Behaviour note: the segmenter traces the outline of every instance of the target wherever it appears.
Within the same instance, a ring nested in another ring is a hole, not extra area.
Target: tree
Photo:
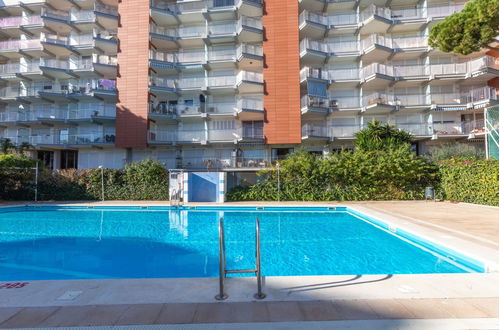
[[[2,152],[4,155],[9,153],[10,150],[15,149],[15,146],[9,138],[4,138],[0,139],[0,148]]]
[[[381,124],[378,120],[374,120],[368,124],[368,127],[360,131],[355,134],[355,146],[357,150],[366,151],[385,150],[407,146],[413,141],[411,134],[403,130],[399,130],[394,126],[387,124]]]
[[[461,13],[455,13],[449,16],[443,21],[437,24],[431,29],[429,39],[429,45],[433,47],[437,47],[444,52],[451,52],[466,55],[470,54],[484,48],[491,48],[490,45],[498,34],[497,30],[499,25],[499,0],[473,0],[467,3]]]
[[[24,155],[25,151],[26,151],[33,148],[33,146],[28,142],[23,142],[17,147],[17,151],[20,155]]]

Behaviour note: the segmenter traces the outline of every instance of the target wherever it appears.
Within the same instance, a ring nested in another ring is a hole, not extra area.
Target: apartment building
[[[427,38],[431,26],[452,13],[462,10],[464,2],[440,0],[286,0],[103,0],[5,0],[0,10],[0,135],[18,144],[26,142],[34,146],[34,155],[53,168],[122,167],[127,162],[150,158],[161,161],[169,168],[240,171],[256,171],[302,146],[315,153],[324,154],[353,146],[354,134],[374,119],[393,124],[412,133],[417,141],[413,147],[422,154],[433,145],[450,141],[480,144],[483,140],[483,109],[496,101],[497,72],[496,54],[485,51],[467,56],[446,54],[428,46]]]

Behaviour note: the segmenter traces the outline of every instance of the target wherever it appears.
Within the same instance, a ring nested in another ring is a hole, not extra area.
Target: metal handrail
[[[260,242],[260,222],[259,218],[256,218],[256,239],[255,243],[256,247],[256,259],[255,261],[256,265],[255,269],[244,269],[228,270],[226,266],[226,251],[225,242],[224,221],[222,217],[219,220],[219,293],[214,298],[218,300],[226,300],[228,297],[224,290],[224,281],[228,274],[232,274],[255,273],[257,278],[257,293],[253,296],[257,299],[263,299],[267,296],[262,291],[261,261]]]

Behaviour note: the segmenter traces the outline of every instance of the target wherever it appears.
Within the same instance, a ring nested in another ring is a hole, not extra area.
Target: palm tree
[[[368,123],[368,127],[359,131],[355,135],[356,139],[355,144],[356,149],[366,151],[383,150],[400,147],[412,143],[413,139],[411,134],[406,131],[398,129],[394,126],[387,124],[383,124],[376,120],[371,121],[373,122]]]
[[[9,138],[4,138],[0,139],[0,147],[2,151],[3,154],[8,154],[10,150],[15,149],[15,146]]]
[[[24,155],[25,151],[35,148],[28,142],[23,142],[17,147],[17,151],[20,155]]]

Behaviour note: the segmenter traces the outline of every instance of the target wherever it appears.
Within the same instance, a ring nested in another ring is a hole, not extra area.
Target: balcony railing
[[[263,96],[261,99],[249,98],[242,98],[237,100],[237,108],[239,109],[243,109],[258,110],[263,111],[264,109],[264,105]]]
[[[94,11],[106,14],[117,16],[118,14],[118,10],[116,7],[104,4],[96,1],[94,5]]]
[[[427,11],[427,17],[435,18],[438,17],[442,18],[445,17],[449,16],[454,13],[460,12],[464,7],[464,3],[457,3],[455,4],[438,5],[432,6],[428,6]]]
[[[70,14],[67,12],[51,9],[42,6],[41,11],[41,17],[44,18],[49,18],[61,20],[66,22],[70,21]]]
[[[317,137],[325,137],[329,136],[327,127],[321,125],[315,124],[306,123],[302,125],[302,136]]]
[[[239,57],[243,54],[247,54],[259,56],[263,56],[263,47],[259,45],[247,44],[243,44],[239,45],[236,51],[238,57]]]
[[[327,110],[330,106],[330,102],[328,98],[322,98],[306,95],[305,95],[301,97],[301,108],[316,108],[323,109]]]
[[[389,19],[391,18],[391,12],[389,8],[382,7],[371,4],[365,9],[360,13],[360,21],[364,21],[372,17],[377,16]]]
[[[406,131],[412,134],[412,135],[421,136],[426,136],[431,135],[431,131],[429,129],[428,125],[423,123],[396,123],[395,125],[398,129]]]
[[[330,137],[335,138],[350,138],[354,136],[354,134],[361,130],[360,125],[352,125],[336,126],[334,125],[329,128],[330,133],[329,134]]]
[[[360,108],[360,98],[357,96],[356,98],[355,96],[351,97],[338,97],[332,96],[330,102],[332,108],[339,109],[355,109]]]
[[[243,82],[244,81],[258,83],[262,83],[262,85],[264,81],[263,74],[258,72],[246,71],[240,71],[237,75],[237,83]]]
[[[21,26],[23,22],[23,17],[19,16],[15,16],[17,17],[8,17],[0,18],[0,28],[15,28]]]
[[[69,109],[67,113],[67,119],[87,119],[99,117],[112,117],[110,118],[116,117],[116,108],[114,105],[110,106],[101,105],[97,106],[87,107],[86,108],[78,107],[73,109]]]
[[[6,64],[0,64],[0,74],[14,74],[20,72],[20,64],[18,63],[8,63]]]

